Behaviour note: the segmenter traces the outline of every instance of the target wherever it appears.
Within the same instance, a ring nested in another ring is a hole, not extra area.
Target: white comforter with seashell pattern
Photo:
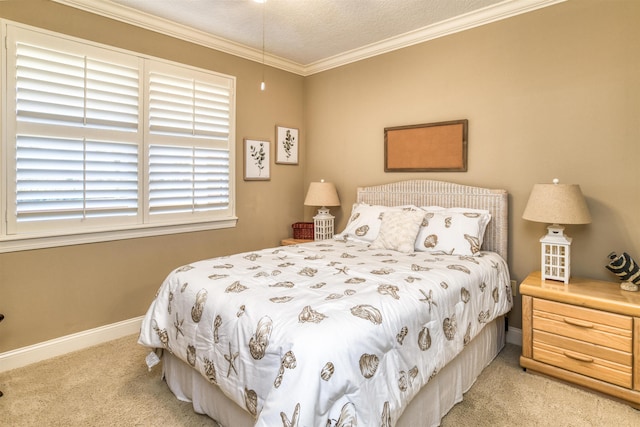
[[[496,253],[482,252],[473,257],[431,254],[424,252],[405,254],[388,250],[368,249],[366,244],[331,240],[270,249],[197,262],[177,268],[165,280],[143,321],[138,343],[151,348],[164,348],[191,365],[255,418],[257,426],[393,426],[412,397],[480,331],[486,323],[511,310],[512,300],[507,264]]]

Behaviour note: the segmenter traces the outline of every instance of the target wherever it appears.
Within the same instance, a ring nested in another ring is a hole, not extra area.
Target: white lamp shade
[[[322,181],[320,182],[311,182],[303,205],[310,206],[339,206],[340,202],[335,185],[332,183]]]
[[[522,217],[527,220],[546,223],[559,224],[587,224],[591,222],[591,216],[580,188],[578,184],[564,184],[555,183],[551,184],[535,184],[532,190],[527,204]]]

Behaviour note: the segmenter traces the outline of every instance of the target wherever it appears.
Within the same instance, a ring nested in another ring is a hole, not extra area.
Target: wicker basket
[[[293,239],[303,239],[314,240],[314,222],[298,222],[293,224],[292,223],[293,233]]]

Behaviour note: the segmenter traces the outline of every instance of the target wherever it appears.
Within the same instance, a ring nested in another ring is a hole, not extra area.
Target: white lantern
[[[572,239],[564,234],[564,226],[548,226],[548,234],[544,236],[540,239],[541,245],[541,273],[542,279],[549,279],[563,281],[566,285],[569,281],[570,275],[570,247]]]
[[[323,240],[332,239],[334,232],[334,216],[330,214],[329,209],[327,208],[322,208],[318,210],[318,214],[313,217],[314,221],[314,240]]]

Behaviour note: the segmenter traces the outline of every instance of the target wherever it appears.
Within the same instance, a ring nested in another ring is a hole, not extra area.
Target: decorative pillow
[[[379,233],[377,237],[370,246],[369,248],[393,250],[406,253],[410,253],[414,251],[416,238],[426,212],[420,210],[406,211],[387,211],[382,214],[382,220]]]
[[[415,250],[444,254],[467,255],[474,255],[480,252],[486,228],[491,218],[489,211],[476,209],[462,208],[442,208],[429,206],[431,207],[423,207],[426,213],[415,242]]]
[[[388,211],[417,210],[420,208],[410,205],[393,207],[377,205],[371,205],[364,203],[356,203],[353,206],[351,215],[345,229],[340,233],[334,235],[334,239],[339,240],[346,240],[370,243],[374,241],[378,235],[382,221],[382,213]]]

